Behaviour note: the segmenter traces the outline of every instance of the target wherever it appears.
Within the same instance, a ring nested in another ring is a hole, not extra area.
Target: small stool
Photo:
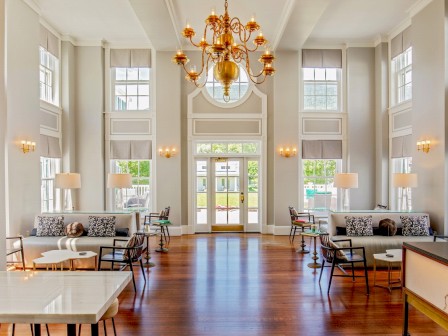
[[[99,321],[103,321],[104,330],[104,334],[107,335],[106,322],[107,319],[111,319],[112,321],[113,328],[114,332],[114,336],[116,336],[116,330],[114,321],[114,317],[118,312],[119,305],[119,301],[117,297],[113,302],[100,319]],[[78,335],[79,336],[81,335],[81,325],[82,327],[81,323],[79,326]]]

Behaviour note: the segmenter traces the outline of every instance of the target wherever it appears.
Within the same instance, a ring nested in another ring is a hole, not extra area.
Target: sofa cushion
[[[372,216],[346,216],[346,226],[347,236],[373,236],[372,220]]]
[[[88,237],[111,237],[115,236],[115,216],[89,216],[89,222]]]
[[[428,217],[426,216],[400,216],[403,226],[403,236],[429,236],[429,232]]]
[[[379,225],[379,230],[381,235],[386,236],[394,236],[397,232],[397,228],[394,220],[388,218],[380,220]]]
[[[64,229],[64,216],[38,216],[38,223],[36,232],[36,236],[40,237],[49,236],[65,236]]]
[[[82,236],[84,233],[84,228],[82,224],[82,223],[77,222],[73,222],[73,223],[68,224],[65,229],[66,236],[70,238],[74,238]]]

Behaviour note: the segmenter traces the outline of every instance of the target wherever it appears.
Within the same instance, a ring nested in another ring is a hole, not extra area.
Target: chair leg
[[[320,283],[323,272],[324,267],[325,263],[325,259],[323,259],[322,262],[321,270],[319,278],[319,283]]]
[[[327,289],[327,294],[329,294],[332,281],[333,274],[334,274],[335,263],[335,259],[333,259],[333,261],[331,271],[329,282],[328,291]]]
[[[98,265],[97,270],[100,271],[101,269],[101,255],[98,262]]]
[[[355,282],[354,266],[354,265],[353,261],[351,264],[352,270],[352,281]]]
[[[23,247],[20,252],[21,252],[21,256],[22,262],[23,271],[27,270],[25,268],[25,263],[24,256]]]
[[[368,278],[368,274],[366,262],[366,260],[364,257],[364,269],[366,281],[367,295],[369,295],[369,289]]]
[[[15,323],[13,323],[12,326],[12,336],[15,336]]]
[[[45,324],[46,328],[47,336],[50,336],[48,324]]]
[[[132,278],[134,289],[136,292],[136,287],[134,274],[132,262],[131,260],[129,263],[131,274],[132,272]]]
[[[78,336],[81,336],[81,330],[82,324],[79,324],[78,332]]]
[[[107,320],[103,320],[104,335],[107,336],[106,321]]]
[[[34,333],[33,324],[30,324],[31,334],[33,336],[34,336]]]
[[[140,264],[142,272],[143,277],[144,279],[145,284],[146,282],[146,280],[144,268],[143,263],[141,258],[140,260]]]
[[[291,225],[289,236],[290,241],[292,237],[292,234],[294,227]]]
[[[114,335],[115,336],[116,336],[116,329],[114,319],[114,317],[111,318],[113,327]]]
[[[168,236],[168,243],[170,243],[170,236],[169,229],[170,228],[166,227],[166,232]]]

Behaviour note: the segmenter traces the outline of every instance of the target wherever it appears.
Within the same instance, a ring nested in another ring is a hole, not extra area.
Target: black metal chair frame
[[[353,247],[351,239],[341,239],[339,240],[331,240],[334,242],[349,242],[349,247],[345,247],[335,248],[327,246],[321,245],[323,257],[322,260],[322,266],[319,278],[319,284],[321,280],[324,267],[331,267],[331,271],[327,293],[329,294],[331,286],[333,276],[346,277],[351,277],[354,282],[356,277],[364,277],[366,280],[366,284],[367,296],[369,293],[368,274],[364,247]],[[364,267],[364,275],[355,275],[354,270],[354,263],[363,261]],[[340,259],[336,257],[336,251],[343,251],[348,259]],[[347,265],[345,264],[350,264],[352,272],[348,274],[341,265]],[[334,274],[335,267],[337,267],[341,270],[343,274]],[[354,253],[354,251],[362,251],[362,255]],[[354,256],[362,257],[362,259],[353,259]],[[325,262],[329,263],[331,259],[331,265],[325,266]],[[321,236],[326,235],[328,236],[328,232],[327,234],[321,234]]]
[[[169,244],[170,240],[170,235],[169,230],[167,226],[160,226],[155,223],[153,225],[153,221],[162,220],[168,220],[169,218],[170,206],[169,206],[164,209],[165,215],[160,216],[160,213],[150,213],[149,215],[145,215],[144,220],[144,225],[157,226],[157,230],[159,230],[165,241],[165,244]]]
[[[118,271],[123,271],[128,265],[132,274],[132,278],[134,289],[136,292],[136,287],[133,266],[134,263],[139,262],[142,272],[145,284],[146,280],[142,258],[143,252],[145,244],[143,239],[142,244],[137,246],[132,247],[118,246],[115,244],[118,242],[129,242],[125,239],[114,239],[113,246],[100,246],[100,256],[98,264],[98,271],[100,271],[102,262],[111,262],[111,270],[115,270],[115,264],[121,265]],[[123,253],[127,250],[140,250],[136,258],[125,258]],[[112,254],[107,254],[103,255],[103,250],[112,250]],[[135,235],[139,235],[141,233],[135,233]]]
[[[7,261],[7,263],[12,263],[16,264],[17,263],[21,263],[22,265],[22,270],[25,271],[25,263],[23,245],[23,237],[21,236],[14,236],[12,237],[6,237],[7,240],[19,240],[20,244],[20,246],[19,248],[15,248],[7,249],[6,252],[6,256],[12,255],[16,253],[20,253],[21,257],[21,261]]]
[[[448,241],[448,236],[446,235],[434,235],[434,237],[433,241],[436,242],[437,240],[437,238],[443,239]]]

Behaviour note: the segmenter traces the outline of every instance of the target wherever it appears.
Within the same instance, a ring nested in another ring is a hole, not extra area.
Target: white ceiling
[[[187,20],[199,35],[203,31],[205,19],[213,7],[218,15],[224,12],[224,0],[25,0],[39,8],[42,18],[64,36],[68,37],[80,44],[106,42],[124,44],[149,43],[158,50],[176,50],[182,42],[184,49],[188,47],[180,33]],[[377,38],[386,36],[390,31],[409,18],[409,10],[424,0],[247,0],[229,0],[229,13],[231,17],[238,16],[244,25],[254,13],[262,28],[263,34],[269,41],[273,48],[283,50],[298,50],[306,43],[373,43]]]

